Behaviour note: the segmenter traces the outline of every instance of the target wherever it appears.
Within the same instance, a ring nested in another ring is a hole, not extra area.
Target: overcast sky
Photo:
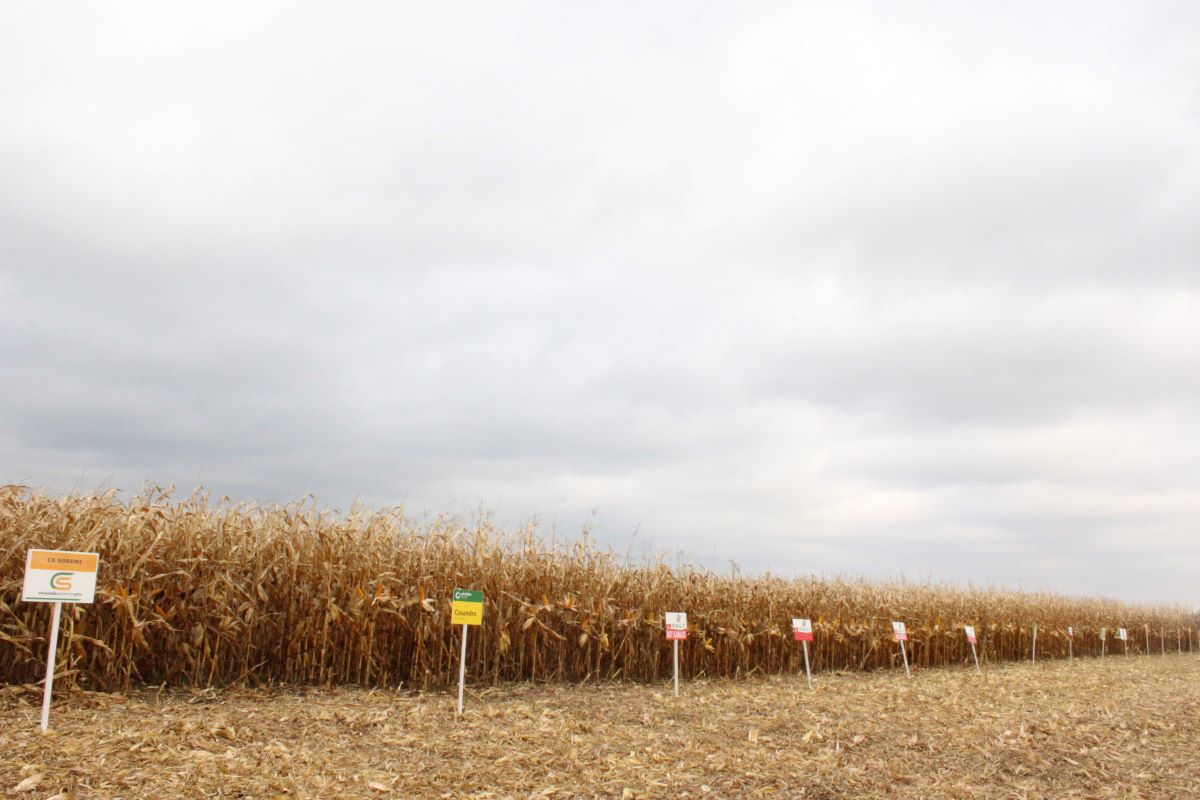
[[[536,518],[568,535],[590,522],[599,541],[620,551],[681,553],[714,569],[910,577],[1200,604],[1200,3],[1169,3],[342,3],[7,3],[0,18],[0,480],[65,492],[159,484],[272,502],[314,494],[327,507],[404,505],[414,515],[492,510],[505,525]]]

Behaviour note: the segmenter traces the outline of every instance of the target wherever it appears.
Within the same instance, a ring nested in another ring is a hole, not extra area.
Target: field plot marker
[[[1107,631],[1107,627],[1102,627],[1099,634],[1102,646],[1101,651],[1101,659],[1104,659],[1105,654]]]
[[[1165,656],[1165,629],[1160,627],[1160,643],[1161,655]]]
[[[1034,624],[1032,630],[1032,647],[1031,662],[1036,663],[1036,655],[1037,633],[1037,626],[1038,625]]]
[[[904,643],[907,638],[905,623],[901,621],[893,621],[892,625],[895,639],[899,644],[907,677],[911,678],[911,672],[910,672]]]
[[[100,556],[93,552],[58,551],[30,549],[27,554],[22,595],[22,601],[53,603],[52,619],[47,649],[47,661],[40,721],[40,728],[43,733],[48,731],[54,672],[57,656],[57,647],[63,603],[93,603]]]
[[[679,697],[679,641],[687,639],[687,612],[665,612],[666,639],[673,642],[674,686],[674,696]]]
[[[1145,630],[1145,640],[1146,642],[1145,655],[1149,657],[1150,651],[1150,629],[1148,624],[1144,626]]]
[[[964,631],[967,639],[970,644],[973,657],[977,671],[981,673],[979,662],[977,655],[976,646],[977,638],[975,632],[974,627],[970,625],[964,626]]]
[[[461,716],[463,712],[464,689],[465,683],[465,665],[467,646],[468,630],[469,626],[482,624],[484,597],[483,591],[456,589],[452,596],[452,624],[462,624],[462,640],[460,658],[459,680],[456,715]]]
[[[813,634],[812,630],[811,619],[801,618],[792,618],[792,626],[795,640],[802,642],[805,670],[807,679],[808,687],[812,689],[812,682],[808,650],[808,642],[813,640]]]
[[[1124,650],[1124,654],[1128,657],[1129,653],[1128,648],[1128,633],[1126,628],[1122,627],[1117,629],[1117,638],[1123,642]]]
[[[1069,656],[1069,660],[1073,660],[1073,639],[1074,637],[1073,626],[1068,626],[1066,630],[1068,641]]]

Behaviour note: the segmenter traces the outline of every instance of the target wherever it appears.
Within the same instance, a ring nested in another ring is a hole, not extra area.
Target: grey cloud
[[[535,516],[565,532],[589,523],[615,549],[659,548],[715,567],[915,575],[1195,602],[1190,521],[1200,509],[1200,462],[1193,414],[1200,392],[1193,352],[1200,337],[1200,228],[1192,222],[1200,191],[1200,20],[1192,6],[980,7],[768,4],[744,7],[659,6],[448,8],[243,4],[192,9],[87,5],[66,14],[23,8],[0,34],[0,98],[12,121],[0,129],[0,479],[64,489],[174,483],[247,499],[404,504],[415,513],[495,511],[508,524]]]

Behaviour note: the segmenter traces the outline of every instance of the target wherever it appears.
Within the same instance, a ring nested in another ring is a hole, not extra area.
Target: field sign
[[[1127,641],[1127,628],[1118,628],[1117,630],[1116,637],[1118,640]]]
[[[28,553],[22,595],[24,602],[93,603],[99,563],[98,553],[30,549]]]
[[[685,640],[687,637],[687,616],[686,612],[666,612],[665,616],[666,628],[666,640]]]
[[[981,672],[976,648],[977,640],[974,627],[970,625],[964,625],[964,631],[967,639],[970,645],[974,661],[978,672]]]
[[[482,624],[484,596],[483,591],[460,589],[456,588],[453,592],[452,599],[452,624],[462,624],[462,637],[460,659],[460,668],[457,707],[457,714],[462,715],[465,681],[465,664],[467,649],[467,643],[469,626]]]
[[[792,618],[792,626],[795,640],[802,643],[806,677],[809,689],[812,688],[811,670],[808,651],[808,642],[813,640],[813,636],[811,619],[803,618]]]
[[[1073,626],[1068,626],[1066,630],[1067,637],[1072,640],[1074,637]]]
[[[902,655],[906,676],[911,679],[911,674],[908,663],[905,645],[904,643],[907,638],[905,623],[900,621],[893,621],[892,625],[895,640],[898,642]]]
[[[1100,630],[1099,635],[1101,641],[1105,641],[1107,636],[1107,628],[1103,626]]]
[[[455,589],[453,593],[452,604],[452,624],[475,625],[482,625],[484,597],[483,591]]]
[[[93,604],[99,563],[99,554],[90,552],[62,551],[30,549],[27,554],[22,596],[24,602],[53,602],[40,725],[42,733],[48,732],[51,700],[59,630],[63,603]]]
[[[674,694],[677,698],[679,694],[679,641],[687,639],[687,612],[665,612],[666,639],[672,641],[673,645]]]
[[[1074,632],[1072,626],[1068,626],[1066,629],[1067,639],[1068,637],[1069,659],[1073,659],[1073,646]]]

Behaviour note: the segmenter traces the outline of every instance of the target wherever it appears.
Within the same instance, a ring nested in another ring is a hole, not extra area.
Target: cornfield
[[[661,560],[628,564],[586,538],[548,545],[532,526],[511,530],[444,517],[417,524],[399,510],[324,512],[307,503],[262,507],[213,501],[201,492],[179,502],[163,491],[145,492],[124,503],[113,494],[52,498],[19,486],[0,487],[0,682],[35,682],[43,671],[49,606],[19,601],[27,548],[99,551],[102,567],[94,606],[65,605],[57,681],[96,690],[124,690],[132,685],[343,684],[430,689],[451,686],[457,678],[459,629],[450,623],[450,594],[456,586],[485,592],[485,622],[469,636],[468,675],[472,682],[658,680],[671,674],[671,650],[662,630],[664,611],[687,611],[691,630],[680,651],[684,676],[730,677],[801,670],[803,657],[789,630],[791,617],[812,617],[816,640],[811,653],[815,670],[866,670],[896,667],[900,659],[889,621],[906,621],[910,662],[918,666],[965,664],[972,658],[961,625],[974,624],[984,661],[1029,659],[1033,625],[1038,625],[1038,658],[1067,657],[1066,626],[1075,627],[1074,655],[1099,655],[1099,628],[1127,627],[1131,653],[1145,649],[1144,625],[1151,629],[1150,653],[1196,647],[1195,619],[1182,607],[1129,605],[1111,600],[914,583],[877,584],[851,579],[748,577],[666,566]]]

